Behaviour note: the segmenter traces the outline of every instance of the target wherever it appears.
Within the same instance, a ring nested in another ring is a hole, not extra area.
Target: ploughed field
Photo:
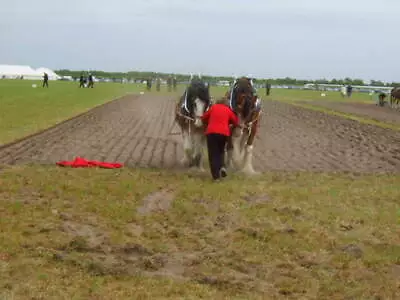
[[[38,134],[0,148],[0,164],[43,163],[53,164],[60,160],[71,160],[78,155],[91,160],[116,161],[124,163],[129,167],[178,168],[182,153],[181,137],[178,128],[174,123],[175,98],[171,97],[152,95],[128,95],[99,107]],[[254,146],[254,165],[256,170],[261,171],[283,170],[288,171],[329,171],[374,172],[400,172],[400,132],[364,124],[358,122],[276,101],[264,101],[263,112],[259,131]]]

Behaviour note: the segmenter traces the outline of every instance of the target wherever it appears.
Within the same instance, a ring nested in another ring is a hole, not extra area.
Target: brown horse
[[[261,111],[261,101],[258,97],[250,79],[246,77],[241,77],[235,81],[231,89],[227,92],[225,96],[229,101],[229,105],[239,118],[240,127],[234,129],[230,138],[228,139],[227,148],[228,156],[227,154],[228,164],[230,167],[239,169],[243,172],[250,175],[256,173],[254,170],[252,165],[253,147],[254,140],[257,132]]]
[[[395,87],[391,90],[390,97],[390,106],[393,108],[399,108],[400,104],[400,87]]]
[[[179,126],[182,132],[184,156],[181,163],[186,166],[192,167],[194,166],[202,170],[202,157],[203,159],[202,151],[205,144],[204,126],[201,120],[201,116],[207,111],[211,104],[209,86],[199,78],[192,79],[191,82],[181,97],[176,107],[175,116],[175,121]]]

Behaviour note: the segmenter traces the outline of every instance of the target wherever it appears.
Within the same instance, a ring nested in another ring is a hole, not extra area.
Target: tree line
[[[377,80],[370,80],[372,81],[367,83],[360,79],[353,79],[349,78],[339,79],[333,79],[329,80],[327,79],[307,80],[297,79],[289,77],[283,78],[272,78],[256,79],[255,82],[263,84],[268,82],[272,85],[302,85],[311,83],[314,84],[328,84],[361,85],[382,86],[400,86],[400,83],[394,82],[390,82],[390,83]],[[124,79],[131,80],[146,80],[158,78],[158,77],[165,80],[171,75],[176,77],[178,82],[184,82],[190,79],[190,74],[175,74],[171,73],[149,72],[129,71],[131,72],[109,72],[93,70],[94,71],[89,71],[97,78],[110,79],[116,81]],[[82,73],[87,74],[87,71],[62,69],[54,71],[61,76],[70,76],[75,79],[79,78]],[[226,76],[216,76],[202,75],[202,78],[211,84],[215,84],[219,81],[232,81],[234,77]]]

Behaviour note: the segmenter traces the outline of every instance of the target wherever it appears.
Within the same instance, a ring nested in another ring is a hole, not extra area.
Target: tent
[[[40,79],[40,77],[36,71],[29,66],[19,65],[0,65],[0,78],[15,79],[19,79],[22,75],[24,79]]]
[[[49,75],[49,80],[56,80],[60,78],[58,75],[51,70],[47,68],[40,68],[35,70],[29,66],[23,65],[0,65],[0,79],[19,79],[23,76],[23,79],[34,80],[39,80],[43,79],[43,76],[45,72]]]
[[[47,68],[42,67],[37,69],[36,68],[36,72],[40,74],[41,74],[42,77],[44,73],[47,73],[49,77],[49,80],[58,80],[62,78],[53,71]]]

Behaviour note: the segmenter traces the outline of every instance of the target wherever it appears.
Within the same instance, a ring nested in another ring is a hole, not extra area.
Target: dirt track
[[[179,131],[173,122],[174,100],[154,95],[128,96],[95,109],[80,117],[73,119],[40,134],[4,148],[0,148],[0,164],[11,164],[35,162],[46,163],[54,163],[60,160],[69,160],[77,156],[98,160],[122,162],[131,167],[147,167],[174,168],[178,166],[182,153],[180,135],[173,135]],[[258,171],[279,170],[347,171],[364,172],[400,172],[400,132],[360,124],[356,122],[308,110],[277,102],[269,101],[264,103],[264,112],[258,137],[255,143],[255,152],[254,165]]]

